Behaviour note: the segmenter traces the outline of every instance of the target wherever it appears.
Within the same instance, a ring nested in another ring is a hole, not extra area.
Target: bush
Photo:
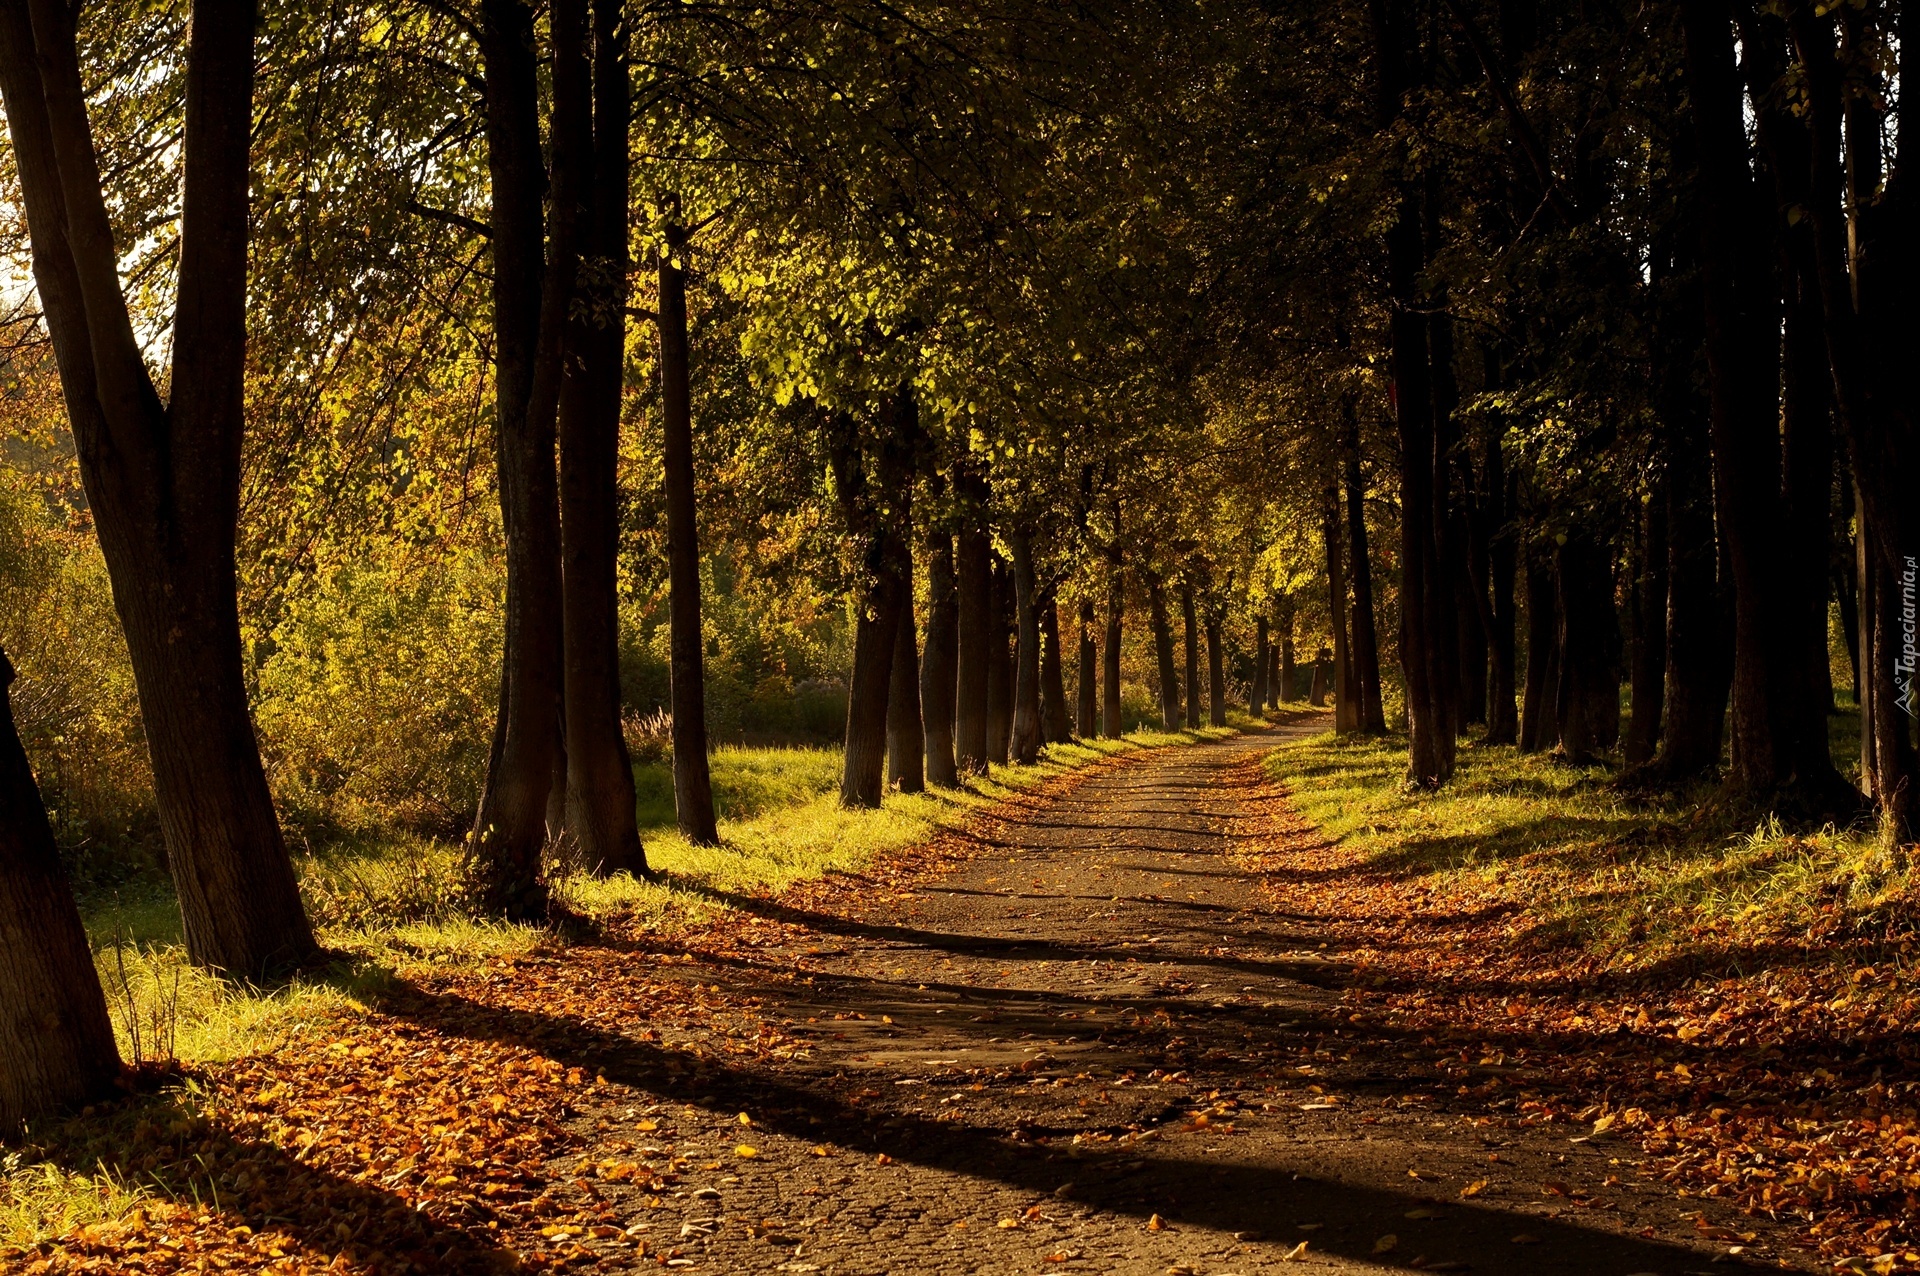
[[[501,647],[503,585],[499,566],[476,553],[448,559],[435,571],[415,574],[373,562],[333,570],[288,603],[258,677],[257,721],[276,796],[289,820],[349,830],[396,827],[429,834],[457,834],[471,816],[483,783],[496,707]]]
[[[0,469],[0,639],[20,675],[11,692],[14,716],[71,873],[82,887],[116,881],[158,863],[160,843],[138,697],[103,558],[90,531],[79,519],[67,517],[13,470]]]

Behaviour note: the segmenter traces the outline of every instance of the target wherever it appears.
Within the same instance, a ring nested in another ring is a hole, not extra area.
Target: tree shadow
[[[1293,1167],[1197,1158],[1150,1143],[1095,1143],[1075,1155],[1047,1145],[1037,1127],[996,1128],[850,1102],[844,1077],[777,1075],[769,1068],[682,1053],[607,1032],[577,1017],[495,1007],[446,993],[399,985],[380,998],[379,1010],[447,1034],[531,1045],[563,1063],[601,1073],[611,1082],[666,1099],[720,1111],[753,1111],[757,1126],[813,1142],[827,1129],[842,1147],[980,1178],[1038,1195],[1051,1195],[1141,1220],[1157,1213],[1175,1226],[1202,1226],[1222,1232],[1269,1232],[1303,1219],[1324,1218],[1335,1224],[1314,1240],[1317,1251],[1387,1267],[1408,1267],[1417,1255],[1409,1246],[1406,1260],[1373,1253],[1377,1224],[1435,1204],[1429,1196],[1320,1179]],[[1421,1255],[1474,1255],[1476,1270],[1598,1272],[1644,1270],[1700,1260],[1694,1250],[1477,1202],[1452,1202],[1422,1229]],[[1517,1224],[1541,1242],[1532,1254],[1501,1262]],[[1167,1105],[1162,1117],[1177,1115],[1179,1105]]]

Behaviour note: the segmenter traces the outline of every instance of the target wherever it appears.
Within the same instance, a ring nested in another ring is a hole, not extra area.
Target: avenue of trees
[[[1918,392],[1900,374],[1920,262],[1900,84],[1916,40],[1901,0],[1662,0],[1639,8],[1501,0],[960,5],[813,0],[782,8],[589,1],[0,0],[0,90],[7,122],[6,488],[0,492],[0,681],[16,698],[0,715],[0,1126],[110,1086],[118,1061],[62,855],[136,833],[147,801],[194,962],[243,980],[298,968],[317,953],[282,820],[375,821],[463,838],[466,900],[485,915],[540,920],[556,864],[645,875],[630,744],[638,712],[669,710],[676,818],[689,840],[718,841],[708,735],[740,703],[774,714],[825,685],[844,695],[842,804],[866,808],[1150,719],[1170,731],[1297,699],[1330,702],[1341,731],[1407,733],[1409,785],[1446,785],[1465,741],[1617,766],[1622,786],[1682,792],[1706,779],[1757,810],[1914,833],[1913,666]],[[1861,716],[1857,758],[1829,745],[1836,684]],[[100,772],[111,757],[136,811],[108,830]]]

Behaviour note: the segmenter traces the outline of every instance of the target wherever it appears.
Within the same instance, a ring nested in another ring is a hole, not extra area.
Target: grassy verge
[[[416,840],[372,839],[340,845],[300,859],[301,883],[324,945],[343,955],[331,970],[269,990],[239,988],[208,977],[185,962],[175,904],[165,882],[141,882],[82,902],[125,1056],[133,1060],[214,1064],[272,1046],[299,1032],[364,1010],[364,996],[382,982],[423,965],[476,965],[491,957],[531,950],[549,938],[539,928],[473,920],[459,908],[457,846]],[[839,750],[722,747],[712,757],[722,845],[693,847],[672,828],[671,777],[665,763],[637,768],[643,836],[659,882],[561,876],[555,894],[572,909],[598,919],[627,918],[654,930],[717,920],[728,910],[715,895],[767,893],[836,871],[856,871],[879,856],[912,846],[1013,794],[1115,755],[1227,736],[1248,724],[1240,718],[1229,728],[1175,733],[1141,730],[1121,738],[1050,747],[1036,766],[1000,768],[965,789],[889,795],[877,811],[846,811],[838,808]],[[120,1172],[14,1159],[0,1161],[0,1248],[31,1245],[88,1224],[125,1217],[145,1199],[178,1195],[166,1182],[138,1183]],[[187,1121],[197,1105],[191,1084],[157,1101]]]
[[[1538,940],[1584,946],[1614,970],[1676,961],[1695,967],[1737,954],[1738,946],[1766,935],[1805,934],[1809,916],[1842,914],[1854,930],[1880,923],[1911,886],[1909,866],[1867,829],[1789,829],[1725,802],[1710,788],[1650,800],[1626,796],[1611,787],[1611,771],[1565,767],[1545,755],[1523,755],[1509,747],[1462,747],[1454,781],[1437,793],[1403,788],[1405,740],[1371,740],[1328,733],[1281,748],[1267,762],[1269,773],[1288,784],[1295,807],[1325,835],[1376,871],[1476,888],[1526,908]]]

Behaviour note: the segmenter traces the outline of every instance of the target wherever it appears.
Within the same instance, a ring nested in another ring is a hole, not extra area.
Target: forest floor
[[[1418,871],[1353,856],[1308,826],[1286,794],[1286,745],[1325,729],[1324,715],[1293,713],[1274,730],[1120,758],[1053,780],[918,848],[768,896],[727,895],[723,920],[704,926],[592,923],[530,951],[458,967],[406,969],[368,993],[373,1011],[193,1076],[148,1102],[48,1137],[37,1153],[129,1184],[191,1161],[206,1199],[152,1203],[0,1260],[25,1272],[671,1270],[928,1276],[1063,1271],[1224,1275],[1313,1269],[1613,1274],[1908,1265],[1869,1212],[1811,1221],[1712,1189],[1722,1165],[1767,1160],[1720,1092],[1690,1079],[1717,1058],[1715,1029],[1672,1021],[1555,1027],[1566,982],[1490,990],[1488,961],[1511,955],[1578,975],[1581,949],[1542,957],[1508,902],[1436,895]],[[1884,1174],[1920,1140],[1878,1110],[1827,1128],[1801,1195],[1833,1201],[1836,1173]],[[1888,1146],[1878,1162],[1839,1163],[1847,1139]]]

